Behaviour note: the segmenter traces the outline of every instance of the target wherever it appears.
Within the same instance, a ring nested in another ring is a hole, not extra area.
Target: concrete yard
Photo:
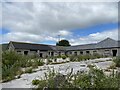
[[[41,79],[39,78],[44,78],[44,73],[48,71],[48,68],[52,69],[53,68],[56,70],[54,71],[59,71],[60,73],[65,74],[69,73],[71,70],[72,67],[73,69],[73,73],[77,73],[77,71],[86,71],[86,72],[90,69],[86,66],[89,64],[93,64],[97,66],[96,67],[101,69],[105,69],[111,65],[112,63],[111,59],[110,61],[111,58],[102,58],[98,59],[90,60],[78,62],[70,62],[61,64],[49,65],[39,66],[38,69],[35,69],[38,71],[30,74],[25,74],[21,75],[21,78],[10,81],[11,82],[2,83],[2,87],[5,88],[31,88],[33,87],[31,81],[32,83],[32,80],[37,78]],[[99,62],[96,62],[97,61]]]

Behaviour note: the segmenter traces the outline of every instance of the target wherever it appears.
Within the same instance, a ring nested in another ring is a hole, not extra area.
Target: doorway
[[[54,56],[54,52],[51,52],[51,56]]]
[[[61,52],[59,52],[59,56],[61,56]]]
[[[24,55],[28,55],[28,51],[24,51]]]
[[[114,56],[118,55],[117,54],[117,50],[112,50],[113,57]]]
[[[74,52],[74,55],[77,56],[77,52]]]
[[[42,53],[38,54],[41,56],[39,57],[43,57],[43,54]]]

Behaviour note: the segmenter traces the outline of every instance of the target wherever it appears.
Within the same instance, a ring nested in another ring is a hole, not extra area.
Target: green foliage
[[[21,61],[21,59],[20,55],[19,55],[12,51],[8,52],[10,51],[5,51],[7,52],[2,53],[2,78],[3,82],[8,81],[14,79],[14,76],[17,75],[17,71],[20,70],[19,66],[21,66],[17,63],[20,61]]]
[[[112,64],[113,65],[109,65],[111,66],[107,68],[109,69],[116,69],[116,64]]]
[[[45,75],[45,80],[40,80],[39,83],[38,88],[42,88],[46,87],[51,88],[66,88],[71,87],[72,89],[72,84],[69,82],[67,81],[72,80],[72,73],[69,73],[66,77],[63,75],[57,72],[56,73],[54,69],[52,70],[49,69],[48,75],[46,72]],[[71,70],[71,72],[72,72],[72,71]]]
[[[44,65],[44,62],[41,60],[39,59],[37,60],[38,66],[40,66]]]
[[[116,59],[112,60],[115,62],[116,66],[116,67],[120,67],[120,57],[116,57]]]
[[[34,85],[38,85],[40,81],[41,80],[36,79],[32,81],[33,86]]]
[[[89,70],[89,74],[86,74],[82,73],[84,74],[79,74],[76,80],[76,85],[81,87],[82,88],[99,88],[97,89],[102,88],[117,88],[118,86],[117,82],[118,84],[118,82],[116,77],[106,76],[103,72],[102,70],[96,69],[95,69],[91,67],[90,72]]]
[[[39,83],[38,88],[43,88],[47,86],[51,88],[54,88],[55,86],[54,78],[56,74],[55,75],[55,70],[54,69],[52,70],[49,69],[49,73],[47,73],[49,74],[45,73],[45,80],[41,80]]]
[[[66,59],[68,57],[64,55],[61,56],[62,59]]]
[[[32,59],[32,61],[29,61],[33,64],[31,66],[34,68],[38,68],[36,67],[44,65],[44,63],[41,59],[35,58],[36,59]]]
[[[15,62],[19,61],[21,57],[19,56],[21,55],[17,55],[15,52],[11,51],[9,51],[11,52],[7,51],[3,53],[2,56],[2,64],[4,65],[8,65],[6,66],[11,67]]]
[[[93,55],[93,59],[96,58],[102,58],[104,56],[97,54],[99,53],[94,53]]]
[[[58,90],[62,90],[64,88],[80,88],[84,90],[88,88],[95,88],[97,89],[104,88],[102,89],[106,88],[104,89],[109,88],[113,88],[113,89],[118,87],[118,80],[116,76],[114,77],[110,76],[106,76],[103,72],[102,70],[97,69],[90,67],[90,70],[88,74],[86,73],[82,73],[72,74],[73,70],[72,68],[71,71],[71,72],[66,75],[63,75],[58,72],[56,74],[53,68],[53,71],[50,70],[48,74],[46,72],[45,74],[45,78],[44,80],[40,80],[39,82],[40,83],[35,85],[38,85],[38,88],[45,88],[43,87],[52,88],[57,88]]]
[[[34,57],[31,58],[30,56],[26,56],[15,53],[17,52],[11,51],[6,51],[2,53],[2,78],[3,82],[8,81],[14,79],[16,75],[20,75],[24,72],[20,70],[22,69],[21,68],[31,67],[32,65],[32,68],[37,68],[35,67],[42,66],[44,64],[41,60],[37,58],[32,58]],[[31,68],[30,70],[26,71],[26,73],[32,73],[33,72]]]
[[[71,46],[68,40],[62,40],[57,43],[56,42],[56,46]]]
[[[72,55],[68,57],[70,57],[70,61],[80,61],[92,59],[100,58],[104,57],[98,54],[93,55],[95,54],[92,55],[88,54],[85,55],[76,55],[78,56]]]
[[[69,55],[70,61],[77,61],[77,57],[73,55],[71,55],[70,57]]]
[[[26,70],[25,69],[25,73],[32,73],[33,72],[32,68],[30,68]]]

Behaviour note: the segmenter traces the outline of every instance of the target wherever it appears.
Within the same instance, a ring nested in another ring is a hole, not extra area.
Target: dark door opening
[[[86,54],[89,54],[91,52],[87,51],[86,50]]]
[[[83,53],[83,51],[80,51],[81,56]]]
[[[42,53],[38,54],[41,56],[39,57],[43,57],[43,54]]]
[[[59,52],[59,56],[61,56],[61,52]]]
[[[54,52],[51,52],[51,56],[54,56]]]
[[[112,50],[113,56],[116,56],[117,54],[117,50]]]
[[[28,51],[24,51],[24,55],[28,55]]]
[[[74,55],[77,56],[77,52],[74,52]]]

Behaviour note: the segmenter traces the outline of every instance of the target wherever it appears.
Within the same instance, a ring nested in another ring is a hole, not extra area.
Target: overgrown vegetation
[[[51,69],[48,74],[46,72],[45,75],[45,79],[41,80],[33,80],[32,84],[33,82],[33,86],[34,85],[38,86],[37,90],[42,89],[46,87],[47,88],[59,88],[56,90],[62,90],[64,88],[81,88],[83,90],[88,89],[86,88],[103,89],[101,88],[106,89],[106,88],[110,89],[108,88],[112,89],[110,88],[114,89],[118,88],[118,79],[117,75],[114,75],[114,77],[112,76],[106,76],[103,72],[102,70],[96,69],[91,67],[89,72],[88,74],[86,73],[80,73],[80,72],[76,74],[71,73],[73,72],[73,69],[71,69],[71,72],[66,75],[63,75],[59,73],[54,71],[55,70],[51,71]]]
[[[97,54],[89,55],[91,54],[83,55],[76,55],[78,56],[72,55],[68,57],[70,57],[70,61],[79,61],[92,59],[103,58],[103,56],[96,53]]]
[[[17,78],[20,78],[20,75],[24,73],[31,73],[35,71],[32,69],[39,67],[37,66],[42,66],[44,64],[43,60],[42,60],[36,55],[30,56],[26,55],[28,56],[17,54],[16,52],[12,51],[6,51],[2,53],[2,82],[6,82],[16,78],[16,77],[14,76],[18,76]],[[73,56],[69,56],[70,57],[70,61],[79,61],[92,59],[104,57],[97,54],[94,55],[87,55]],[[48,60],[48,64],[52,62],[52,58],[53,59],[57,60],[55,59],[60,58],[65,59],[69,57],[64,55],[60,55],[62,56],[50,57],[48,57],[47,60]],[[116,66],[120,65],[119,64],[120,59],[118,62],[118,58],[115,62],[116,62]],[[52,64],[58,64],[65,63],[63,62],[58,63],[60,62],[56,63],[58,62]],[[29,69],[22,70],[24,69],[22,68],[26,68],[29,67]]]
[[[116,67],[120,67],[120,56],[118,57],[117,57],[113,60],[115,63]]]
[[[32,68],[36,68],[38,66],[40,66],[44,64],[40,59],[36,58],[33,59],[32,57],[32,60],[30,56],[25,56],[15,53],[17,52],[11,51],[6,51],[2,53],[2,78],[3,82],[9,81],[15,78],[16,75],[20,75],[27,72],[28,73],[32,72]],[[31,67],[32,65],[32,67],[30,70],[26,71],[22,71],[22,68]]]

